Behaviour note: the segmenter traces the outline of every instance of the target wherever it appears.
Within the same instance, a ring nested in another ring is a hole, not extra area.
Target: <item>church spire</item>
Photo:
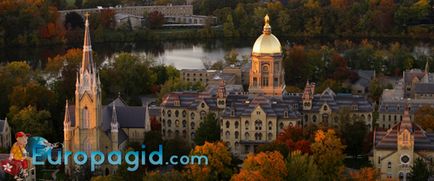
[[[92,51],[90,34],[89,27],[89,13],[86,13],[85,16],[85,28],[84,39],[83,50],[82,65],[81,70],[84,71],[86,70],[91,73],[93,72],[93,64]]]
[[[425,75],[428,75],[429,73],[429,62],[427,59],[425,67]]]
[[[70,124],[70,120],[69,105],[68,100],[66,100],[65,110],[64,125],[66,126]]]

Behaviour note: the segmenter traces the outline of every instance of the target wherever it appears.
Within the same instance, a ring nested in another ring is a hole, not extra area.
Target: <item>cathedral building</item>
[[[403,119],[386,131],[375,131],[373,141],[374,141],[373,154],[371,160],[375,167],[379,169],[381,174],[381,180],[409,180],[409,174],[414,162],[418,157],[428,163],[432,163],[434,155],[434,134],[426,132],[418,125],[410,120],[410,114],[407,106],[404,110]]]
[[[338,127],[338,111],[346,107],[352,117],[364,120],[368,126],[372,126],[372,107],[365,97],[348,94],[334,93],[330,88],[319,94],[315,94],[315,84],[308,82],[303,93],[285,94],[284,73],[282,62],[282,48],[280,42],[271,32],[268,15],[266,15],[262,34],[257,39],[254,44],[251,57],[252,65],[250,71],[248,92],[241,92],[229,91],[225,81],[221,80],[217,90],[208,90],[204,92],[175,92],[167,94],[163,99],[161,106],[161,112],[162,134],[164,139],[169,139],[179,136],[185,138],[192,144],[196,131],[209,112],[215,113],[219,119],[221,140],[228,146],[234,155],[243,158],[249,153],[254,152],[258,145],[273,142],[281,130],[289,126],[321,125],[331,127]]]
[[[120,96],[108,105],[102,105],[101,100],[101,84],[97,69],[93,60],[88,18],[87,14],[85,22],[85,29],[82,61],[81,66],[77,74],[75,96],[75,100],[71,105],[66,101],[64,121],[64,151],[69,151],[75,153],[79,151],[85,151],[89,156],[91,151],[100,151],[106,154],[112,151],[121,150],[130,142],[143,142],[146,125],[146,115],[147,117],[146,107],[134,106],[129,106],[124,102]],[[108,165],[101,165],[94,174],[102,175],[103,174],[107,175],[115,172],[116,167]],[[71,159],[65,169],[67,174],[72,175],[76,167]]]

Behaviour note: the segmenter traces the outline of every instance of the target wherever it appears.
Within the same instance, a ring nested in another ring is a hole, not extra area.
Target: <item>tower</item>
[[[225,84],[224,80],[221,80],[221,81],[218,88],[217,93],[217,106],[218,108],[223,110],[224,108],[225,110],[226,104],[226,91]]]
[[[315,88],[315,83],[309,83],[309,81],[307,81],[302,97],[303,105],[303,110],[311,110],[312,106],[312,101],[314,96]]]
[[[97,74],[97,70],[93,61],[89,25],[88,14],[86,14],[84,39],[83,50],[83,55],[81,65],[76,77],[75,104],[73,108],[70,109],[67,101],[65,109],[64,132],[64,137],[65,151],[67,150],[73,152],[83,151],[89,153],[94,150],[101,150],[100,147],[101,140],[100,136],[102,132],[101,129],[101,95],[100,80]],[[69,174],[74,165],[71,161],[66,170]],[[74,123],[69,119],[74,118]]]
[[[112,149],[113,151],[117,151],[119,150],[118,143],[118,134],[119,124],[117,120],[116,106],[113,104],[112,112],[111,127],[111,133]]]
[[[252,52],[252,64],[250,72],[249,88],[249,92],[256,94],[264,94],[268,96],[280,96],[285,88],[284,81],[284,71],[282,65],[282,56],[281,45],[279,41],[271,32],[271,27],[269,23],[269,18],[267,14],[264,19],[265,23],[263,30],[263,34],[257,38],[254,44]]]

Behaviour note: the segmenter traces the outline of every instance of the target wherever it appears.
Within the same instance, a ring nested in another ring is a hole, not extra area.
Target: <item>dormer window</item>
[[[323,108],[324,111],[327,111],[328,110],[328,106],[325,105]]]
[[[358,110],[358,106],[359,105],[355,104],[352,106],[353,110]]]
[[[233,109],[231,112],[231,116],[235,116],[235,111]]]
[[[177,100],[175,101],[174,102],[175,107],[176,106],[180,106],[180,102],[181,101]]]
[[[203,103],[201,103],[201,108],[205,108],[205,104]]]
[[[284,113],[284,118],[288,118],[288,112],[286,110]]]

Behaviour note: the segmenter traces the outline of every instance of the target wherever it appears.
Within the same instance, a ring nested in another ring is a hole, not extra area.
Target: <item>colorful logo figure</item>
[[[39,137],[28,137],[31,135],[23,132],[17,132],[15,136],[17,141],[13,145],[11,149],[10,156],[9,158],[0,162],[0,167],[3,172],[11,175],[17,180],[22,180],[26,178],[30,174],[28,174],[30,170],[29,166],[31,163],[32,155],[34,154],[43,155],[37,158],[38,161],[44,161],[47,159],[47,155],[50,153],[53,148],[58,148],[62,146],[58,143],[53,144],[49,143],[45,138]]]

